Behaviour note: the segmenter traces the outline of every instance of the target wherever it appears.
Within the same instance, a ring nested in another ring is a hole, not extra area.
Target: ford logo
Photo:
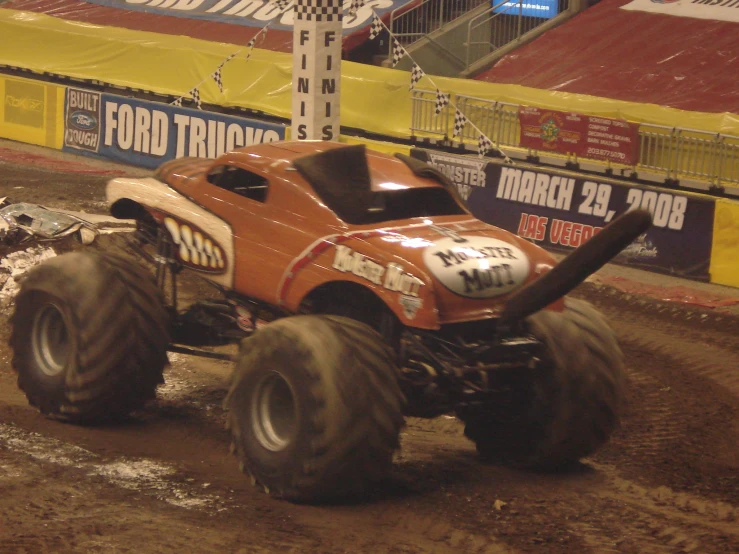
[[[425,264],[432,274],[450,291],[463,297],[483,299],[496,297],[506,294],[523,283],[529,275],[530,262],[522,250],[511,244],[494,238],[484,237],[462,236],[461,239],[446,238],[439,240],[424,250],[423,256]]]
[[[72,126],[80,130],[91,130],[97,127],[98,122],[96,117],[93,114],[82,111],[76,111],[71,114],[70,118],[70,122]]]

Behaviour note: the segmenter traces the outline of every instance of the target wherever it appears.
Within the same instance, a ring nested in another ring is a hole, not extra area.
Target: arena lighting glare
[[[405,185],[391,182],[387,182],[385,183],[380,183],[377,187],[387,190],[400,190],[409,188]]]

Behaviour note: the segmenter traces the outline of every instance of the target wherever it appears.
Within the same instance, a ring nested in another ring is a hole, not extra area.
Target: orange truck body
[[[331,282],[349,281],[369,289],[387,305],[406,326],[437,330],[441,325],[499,317],[508,295],[551,269],[557,263],[550,254],[523,238],[474,218],[453,194],[450,198],[461,205],[460,215],[424,216],[364,225],[347,224],[323,202],[309,182],[293,166],[294,159],[346,145],[337,143],[304,141],[261,144],[231,151],[215,160],[184,158],[165,163],[154,177],[172,190],[172,198],[149,206],[143,191],[137,199],[155,218],[186,238],[191,246],[180,255],[180,262],[209,279],[228,274],[227,287],[240,294],[295,312],[310,292]],[[412,188],[445,188],[438,180],[417,176],[404,161],[390,155],[366,151],[372,191]],[[214,167],[224,165],[242,169],[267,179],[268,191],[264,201],[254,200],[213,184],[206,178]],[[207,221],[209,213],[231,231],[214,236],[188,214],[196,211]],[[132,181],[117,179],[110,183],[107,195],[112,203],[125,198]],[[558,301],[548,309],[562,309]]]

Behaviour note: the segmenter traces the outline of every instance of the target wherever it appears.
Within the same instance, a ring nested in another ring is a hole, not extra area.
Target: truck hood
[[[506,299],[511,293],[553,267],[557,263],[549,253],[516,235],[470,217],[463,218],[453,217],[427,219],[422,222],[360,233],[336,255],[352,255],[351,249],[385,264],[387,268],[385,287],[397,291],[394,276],[412,275],[425,287],[432,289],[423,292],[433,294],[441,324],[498,316]]]

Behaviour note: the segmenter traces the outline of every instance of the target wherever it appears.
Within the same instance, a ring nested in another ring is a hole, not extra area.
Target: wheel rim
[[[58,307],[52,304],[47,304],[37,314],[34,320],[32,335],[32,348],[37,365],[46,376],[55,377],[64,371],[69,357],[70,343],[68,329],[62,313]]]
[[[256,388],[252,410],[252,426],[254,434],[262,446],[271,451],[282,451],[290,444],[294,437],[297,419],[296,400],[290,385],[278,372],[272,372],[261,381]]]

